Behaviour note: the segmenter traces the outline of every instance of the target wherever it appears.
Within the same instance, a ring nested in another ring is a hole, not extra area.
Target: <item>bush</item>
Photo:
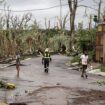
[[[98,67],[95,69],[100,69],[101,72],[105,72],[105,66],[102,65]]]
[[[89,58],[89,60],[93,61],[94,59],[95,51],[93,50],[94,51],[90,51],[88,52]]]
[[[74,58],[73,56],[73,60],[72,58],[71,63],[78,62],[80,61],[80,57],[79,56],[75,56]]]
[[[101,66],[101,68],[100,66],[101,72],[105,72],[105,66]]]

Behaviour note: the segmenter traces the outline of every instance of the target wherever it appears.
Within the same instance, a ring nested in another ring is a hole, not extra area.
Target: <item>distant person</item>
[[[49,62],[51,61],[51,57],[49,51],[48,47],[47,49],[46,47],[42,60],[42,64],[44,64],[44,70],[47,74],[49,70]]]
[[[88,57],[87,52],[84,52],[81,56],[80,58],[82,66],[82,72],[81,77],[84,77],[82,78],[86,77],[87,79],[88,76],[86,72],[87,67],[88,63]]]
[[[20,67],[20,55],[17,51],[16,56],[16,65],[17,73],[17,77],[19,77]]]
[[[66,46],[63,44],[61,47],[61,51],[63,54],[66,53]]]
[[[43,52],[41,48],[38,49],[38,54],[43,55]]]

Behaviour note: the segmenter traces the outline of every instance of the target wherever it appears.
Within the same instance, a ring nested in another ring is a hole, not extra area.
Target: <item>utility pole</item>
[[[60,26],[62,30],[62,1],[60,0]]]
[[[92,27],[92,15],[90,15],[89,18],[89,31]]]
[[[100,0],[98,6],[98,20],[100,23],[100,13],[101,15],[100,11],[101,12],[102,0]]]

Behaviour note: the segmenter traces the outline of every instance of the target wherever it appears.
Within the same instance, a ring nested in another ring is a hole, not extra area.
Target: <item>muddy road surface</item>
[[[80,77],[81,73],[81,72],[70,69],[70,67],[66,65],[70,59],[71,58],[61,55],[56,55],[52,56],[52,61],[50,64],[49,73],[45,73],[43,67],[43,66],[41,63],[41,57],[32,58],[24,61],[22,61],[22,64],[20,72],[20,76],[18,79],[16,76],[16,70],[15,66],[13,66],[5,68],[1,68],[0,71],[0,79],[9,82],[16,84],[16,89],[12,90],[8,90],[1,88],[0,91],[0,102],[15,103],[19,103],[23,102],[27,104],[28,105],[105,105],[105,85],[103,84],[99,85],[97,81],[104,81],[105,79],[105,77],[98,76],[89,74],[89,75],[88,79],[84,79]]]

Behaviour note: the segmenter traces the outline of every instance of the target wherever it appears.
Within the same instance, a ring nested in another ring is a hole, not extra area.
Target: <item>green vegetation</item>
[[[90,51],[88,53],[89,57],[89,61],[94,61],[95,57],[95,50]]]
[[[102,65],[98,67],[95,69],[100,69],[102,71],[100,72],[105,72],[105,66]]]
[[[96,38],[95,40],[96,36],[96,29],[87,30],[85,29],[79,29],[75,34],[75,41],[77,45],[78,47],[79,45],[79,51],[81,51],[85,50],[90,51],[94,49],[95,45],[95,42]]]
[[[101,66],[101,68],[100,66],[101,72],[105,72],[105,66]]]
[[[105,85],[105,81],[97,81],[96,83],[101,86],[104,85]]]
[[[48,24],[44,25],[46,29],[42,29],[40,28],[38,23],[36,20],[32,20],[32,14],[30,13],[25,14],[21,17],[15,16],[13,16],[9,10],[8,12],[6,12],[5,16],[0,17],[1,22],[0,33],[0,58],[14,58],[16,52],[20,52],[22,56],[29,54],[36,55],[36,54],[39,49],[43,52],[46,47],[49,47],[51,51],[53,53],[61,51],[62,44],[63,45],[66,47],[67,55],[73,55],[76,53],[81,53],[84,49],[90,52],[92,50],[93,50],[95,44],[95,40],[96,30],[93,28],[83,29],[83,23],[80,24],[76,30],[73,30],[74,26],[70,31],[65,29],[66,20],[68,15],[68,13],[64,19],[63,27],[62,27],[58,25],[56,27],[52,28]],[[71,62],[78,61],[78,57],[77,57]],[[91,57],[92,59],[94,54],[94,52],[92,52]],[[50,27],[46,27],[47,26],[49,26]],[[6,15],[6,19],[5,17]],[[71,48],[72,47],[74,48]]]
[[[78,56],[77,56],[73,57],[73,59],[71,61],[71,63],[79,62],[80,61],[80,57]]]
[[[96,29],[87,30],[83,29],[80,28],[80,29],[76,31],[74,41],[74,45],[76,50],[79,54],[83,52],[84,50],[87,51],[87,52],[89,56],[89,60],[92,61],[94,60],[95,52],[95,50],[93,50],[95,45],[95,39],[96,33]],[[71,63],[78,62],[79,62],[80,57],[78,56],[74,56],[72,60],[71,59]],[[75,51],[74,54],[76,53]]]
[[[56,52],[60,51],[60,49],[63,43],[67,48],[69,45],[69,40],[68,31],[62,32],[61,30],[53,29],[49,29],[45,30],[37,28],[31,28],[27,30],[18,30],[19,31],[17,34],[17,30],[11,30],[10,31],[8,35],[10,36],[6,38],[7,32],[6,30],[0,31],[0,39],[1,37],[0,41],[1,45],[0,43],[0,56],[4,58],[5,57],[15,56],[15,52],[18,51],[20,51],[22,55],[33,54],[37,53],[36,52],[39,48],[43,51],[46,47],[49,47],[51,50],[51,52]]]
[[[103,80],[98,80],[100,81],[92,82],[92,84],[96,84],[100,86],[101,86],[105,85],[105,81]]]

